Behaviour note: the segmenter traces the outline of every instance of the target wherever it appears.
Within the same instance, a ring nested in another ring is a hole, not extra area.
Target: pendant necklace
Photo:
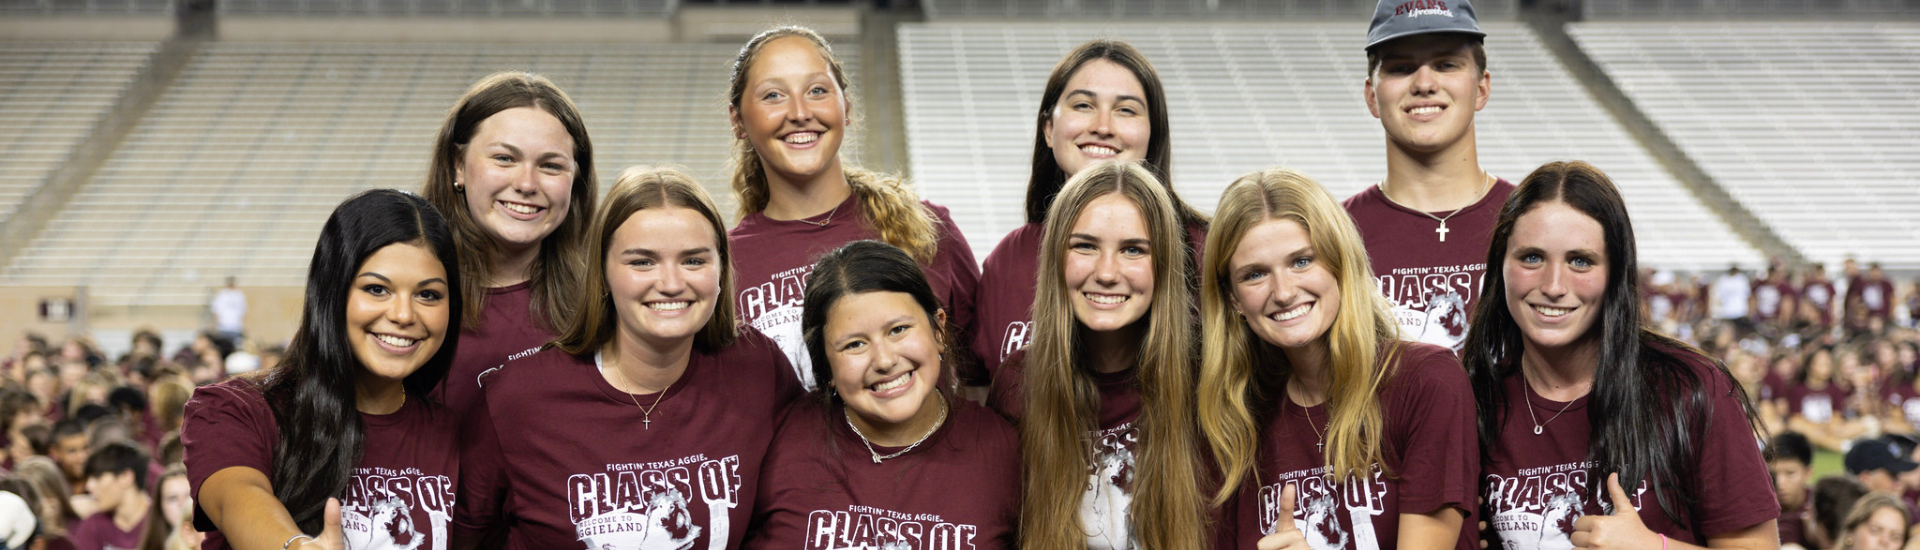
[[[1492,176],[1482,171],[1485,178],[1482,190],[1474,201],[1444,216],[1436,216],[1431,213],[1419,209],[1407,208],[1439,222],[1440,226],[1434,230],[1438,237],[1438,241],[1442,243],[1446,242],[1446,237],[1450,230],[1447,226],[1448,220],[1468,208],[1479,202],[1490,189],[1495,180]],[[1382,196],[1386,196],[1383,180],[1382,184]],[[1394,202],[1389,196],[1388,201]]]
[[[1523,394],[1523,401],[1524,399],[1531,420],[1533,424],[1533,434],[1537,436],[1543,434],[1544,426],[1552,421],[1569,409],[1571,405],[1574,401],[1569,401],[1557,412],[1544,423],[1538,421],[1533,410],[1530,397]],[[1523,383],[1527,384],[1530,389],[1530,383],[1527,379],[1523,368]]]
[[[650,414],[652,410],[656,410],[667,389],[660,390],[657,394],[655,403],[648,407],[642,407],[633,393],[615,388],[628,396],[635,406],[643,412],[643,430],[650,430]],[[596,352],[595,357],[596,366],[604,373],[605,369],[602,352]],[[615,372],[630,385],[645,388],[634,382],[615,367]]]
[[[881,464],[883,460],[896,458],[909,452],[924,442],[943,424],[947,414],[947,404],[943,395],[935,393],[941,397],[941,413],[935,424],[917,440],[905,448],[897,452],[883,456],[877,452],[870,441],[851,420],[851,412],[843,407],[843,413],[846,417],[847,424],[860,439],[869,451],[874,464]]]

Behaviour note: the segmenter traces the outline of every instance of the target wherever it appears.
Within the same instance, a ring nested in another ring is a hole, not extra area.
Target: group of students
[[[1596,169],[1580,162],[1547,164],[1514,186],[1479,169],[1471,121],[1491,91],[1482,38],[1466,1],[1382,2],[1369,34],[1366,103],[1387,130],[1388,179],[1341,204],[1308,176],[1278,167],[1243,176],[1225,191],[1211,220],[1173,192],[1167,97],[1150,63],[1126,43],[1101,39],[1076,47],[1051,73],[1038,110],[1025,223],[978,263],[945,209],[920,200],[902,179],[843,165],[837,153],[850,124],[846,75],[824,38],[801,27],[778,27],[751,38],[735,59],[728,94],[740,219],[730,232],[702,185],[674,169],[628,168],[597,198],[591,144],[574,104],[548,80],[518,72],[480,80],[448,113],[422,193],[372,190],[342,202],[325,225],[310,268],[303,323],[276,369],[199,389],[183,430],[196,527],[209,532],[206,548],[1122,548],[1478,548],[1483,537],[1501,548],[1775,547],[1777,511],[1746,400],[1718,364],[1641,326],[1632,227],[1618,190]]]

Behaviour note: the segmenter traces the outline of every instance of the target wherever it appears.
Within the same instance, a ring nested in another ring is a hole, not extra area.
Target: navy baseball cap
[[[1445,32],[1463,33],[1482,37],[1486,35],[1478,26],[1474,9],[1469,0],[1380,0],[1368,31],[1366,49],[1371,49],[1381,43],[1397,38],[1428,33]]]
[[[1849,449],[1844,458],[1844,466],[1848,473],[1853,474],[1883,469],[1895,474],[1902,473],[1920,468],[1920,464],[1906,459],[1899,451],[1897,444],[1883,439],[1859,440]]]

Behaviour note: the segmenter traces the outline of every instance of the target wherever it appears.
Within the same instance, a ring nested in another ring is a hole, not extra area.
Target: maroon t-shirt
[[[468,423],[462,458],[464,477],[454,524],[457,535],[476,536],[496,526],[510,526],[506,547],[518,549],[572,548],[737,548],[745,531],[762,465],[779,413],[800,391],[783,356],[770,340],[749,329],[733,345],[714,353],[694,352],[682,376],[661,394],[635,395],[616,390],[601,374],[594,355],[576,356],[554,348],[511,361],[482,379],[481,412]]]
[[[420,549],[445,550],[448,542],[448,524],[453,508],[460,468],[456,445],[459,422],[444,409],[413,396],[397,411],[388,415],[359,414],[365,430],[362,456],[341,498],[342,528],[349,548],[415,547]],[[187,405],[182,434],[189,480],[196,503],[204,480],[228,467],[249,467],[271,477],[273,450],[277,440],[277,423],[263,395],[251,380],[237,378],[199,388]],[[202,547],[209,550],[229,548],[222,533],[209,531]]]
[[[142,518],[131,531],[121,531],[113,520],[111,512],[98,512],[79,522],[70,529],[69,536],[74,548],[78,550],[136,550],[140,548],[140,543],[146,527],[146,516]]]
[[[1515,186],[1503,179],[1497,180],[1480,200],[1455,212],[1422,213],[1390,201],[1376,183],[1342,202],[1361,234],[1382,293],[1387,297],[1406,338],[1459,351],[1468,333],[1472,306],[1477,302],[1492,232],[1501,208]],[[1446,218],[1445,232],[1437,231],[1444,225],[1433,217]]]
[[[1903,383],[1897,380],[1890,380],[1882,388],[1882,396],[1892,408],[1900,413],[1910,426],[1920,427],[1920,391],[1916,391],[1912,383]]]
[[[1017,228],[1003,238],[985,260],[982,266],[975,306],[972,350],[990,375],[1012,352],[1022,349],[1032,342],[1031,309],[1036,293],[1039,255],[1044,233],[1044,224],[1028,223]],[[1187,227],[1188,244],[1198,267],[1204,255],[1206,228],[1197,225]]]
[[[1492,528],[1508,549],[1568,549],[1575,520],[1586,515],[1611,514],[1612,506],[1605,479],[1588,480],[1589,423],[1587,395],[1570,402],[1555,402],[1540,396],[1517,373],[1504,379],[1507,413],[1495,446],[1487,450],[1481,486]],[[1737,387],[1705,358],[1688,352],[1676,352],[1700,380],[1713,412],[1703,433],[1693,434],[1698,445],[1691,490],[1700,497],[1698,507],[1684,513],[1700,531],[1671,522],[1644,480],[1636,487],[1625,487],[1642,521],[1652,531],[1690,544],[1705,545],[1705,538],[1744,529],[1779,517],[1780,511],[1760,449],[1735,392]],[[1530,406],[1545,424],[1543,434],[1533,434],[1535,426],[1523,409]],[[1489,547],[1502,548],[1497,541]]]
[[[1834,418],[1837,413],[1843,413],[1850,393],[1836,384],[1830,384],[1819,390],[1815,390],[1804,384],[1795,384],[1786,394],[1788,405],[1788,416],[1798,414],[1817,424],[1823,424]]]
[[[1797,295],[1790,283],[1785,281],[1775,282],[1764,280],[1756,280],[1752,285],[1752,295],[1754,299],[1754,312],[1756,319],[1763,321],[1771,321],[1786,316],[1790,313],[1781,310],[1788,300],[1797,299]]]
[[[1815,306],[1819,311],[1821,325],[1832,325],[1833,303],[1836,292],[1834,285],[1829,281],[1807,282],[1799,291],[1799,295]]]
[[[752,326],[778,344],[805,388],[813,389],[811,362],[800,328],[806,282],[817,258],[852,241],[880,239],[857,213],[858,195],[852,195],[832,212],[801,220],[774,220],[761,213],[746,215],[728,234],[734,268],[737,297],[736,308],[740,322]],[[949,324],[965,335],[972,327],[976,284],[981,271],[967,242],[945,207],[922,201],[936,216],[940,235],[936,256],[930,264],[921,266],[933,292],[947,312]],[[962,360],[959,379],[969,384],[984,384],[988,379],[986,372],[969,360]]]
[[[1894,290],[1892,282],[1884,278],[1878,281],[1871,281],[1863,277],[1857,277],[1850,281],[1847,292],[1848,299],[1858,296],[1869,317],[1889,318],[1891,311],[1892,303],[1894,299]]]
[[[1761,381],[1758,389],[1759,394],[1754,405],[1758,406],[1760,401],[1773,401],[1785,398],[1793,383],[1779,376],[1770,369]]]
[[[789,410],[766,457],[745,550],[853,550],[903,545],[907,548],[992,550],[1016,547],[1020,486],[1019,434],[1010,423],[993,412],[964,399],[950,398],[947,420],[915,448],[873,446],[883,456],[906,451],[877,465],[863,441],[850,429],[840,406],[827,407],[813,399],[797,402]]]
[[[461,331],[459,342],[446,381],[435,391],[457,419],[471,418],[480,390],[478,379],[484,372],[499,367],[515,356],[534,353],[554,336],[535,320],[531,311],[532,285],[531,281],[509,286],[489,289],[478,329]]]
[[[1799,544],[1803,546],[1808,546],[1804,533],[1806,525],[1812,519],[1811,512],[1811,488],[1808,488],[1802,503],[1797,509],[1789,511],[1783,511],[1778,519],[1777,526],[1781,544]]]
[[[1086,435],[1093,442],[1094,456],[1091,461],[1087,491],[1081,498],[1081,521],[1089,536],[1089,549],[1122,549],[1134,547],[1128,513],[1133,488],[1135,449],[1139,434],[1136,422],[1142,410],[1136,369],[1129,369],[1116,373],[1093,373],[1100,399],[1099,430]],[[1024,350],[1009,356],[995,373],[987,404],[1006,417],[1017,422],[1024,416]]]
[[[1408,343],[1397,372],[1381,387],[1381,407],[1387,436],[1382,449],[1383,464],[1357,482],[1334,482],[1326,476],[1325,456],[1315,443],[1323,440],[1330,419],[1324,406],[1303,408],[1284,398],[1278,413],[1269,415],[1258,453],[1258,466],[1235,498],[1237,504],[1231,524],[1236,529],[1237,548],[1254,548],[1260,538],[1273,532],[1280,521],[1289,521],[1306,535],[1310,546],[1317,549],[1374,550],[1397,547],[1400,514],[1427,514],[1447,506],[1463,511],[1463,525],[1472,527],[1480,468],[1472,391],[1463,367],[1450,349],[1424,344]],[[1477,530],[1463,526],[1455,547],[1461,550],[1478,550]],[[1295,507],[1292,517],[1280,518],[1282,494],[1287,486],[1295,487]]]

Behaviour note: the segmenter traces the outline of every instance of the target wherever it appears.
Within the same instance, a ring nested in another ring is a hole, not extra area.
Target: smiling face
[[[1092,162],[1111,159],[1138,160],[1145,158],[1151,136],[1151,125],[1144,88],[1137,77],[1123,66],[1107,59],[1096,59],[1081,66],[1069,78],[1064,92],[1052,108],[1051,116],[1041,129],[1060,169],[1070,178]]]
[[[832,384],[864,434],[873,439],[878,434],[900,435],[915,440],[936,421],[941,408],[938,398],[931,398],[941,378],[942,342],[938,327],[944,319],[944,311],[930,319],[909,293],[874,291],[843,296],[830,307],[823,338],[832,372]]]
[[[1065,283],[1076,319],[1088,329],[1097,332],[1110,332],[1125,328],[1140,320],[1150,309],[1154,288],[1154,280],[1149,227],[1140,210],[1130,199],[1118,193],[1109,193],[1091,201],[1076,219],[1068,236],[1063,268]]]
[[[430,249],[411,243],[388,244],[365,259],[357,271],[348,294],[346,313],[348,343],[367,375],[397,383],[423,366],[438,352],[448,330],[451,307],[446,269]]]
[[[461,185],[469,214],[497,245],[509,252],[535,247],[562,224],[569,209],[573,181],[578,168],[574,159],[575,143],[560,120],[546,111],[530,107],[519,107],[500,111],[477,125],[472,138],[463,148],[456,166],[456,181]]]
[[[831,65],[812,41],[801,36],[788,36],[765,43],[746,72],[746,84],[738,103],[729,109],[735,138],[746,140],[761,161],[769,181],[796,184],[839,175],[840,165],[838,154],[848,120],[848,105],[839,83],[834,78]]]
[[[1602,227],[1596,220],[1562,202],[1554,201],[1539,204],[1516,220],[1503,263],[1506,299],[1509,312],[1521,330],[1527,350],[1561,352],[1587,349],[1598,344],[1596,322],[1602,314],[1603,299],[1608,281],[1606,250]]]
[[[1336,277],[1314,251],[1307,229],[1293,219],[1272,219],[1254,226],[1241,238],[1230,259],[1228,274],[1234,305],[1260,340],[1289,351],[1312,348],[1321,350],[1324,358],[1325,338],[1339,312],[1340,291]]]
[[[1450,33],[1429,33],[1393,40],[1379,46],[1380,65],[1367,81],[1364,94],[1370,113],[1381,121],[1392,146],[1423,153],[1437,152],[1460,142],[1471,133],[1474,113],[1485,107],[1490,89],[1490,75],[1475,63],[1467,37]]]
[[[618,317],[621,332],[631,338],[665,348],[688,344],[706,325],[713,313],[725,267],[718,258],[718,238],[708,220],[699,211],[682,207],[662,207],[636,211],[614,232],[607,251],[606,269],[608,290]]]

